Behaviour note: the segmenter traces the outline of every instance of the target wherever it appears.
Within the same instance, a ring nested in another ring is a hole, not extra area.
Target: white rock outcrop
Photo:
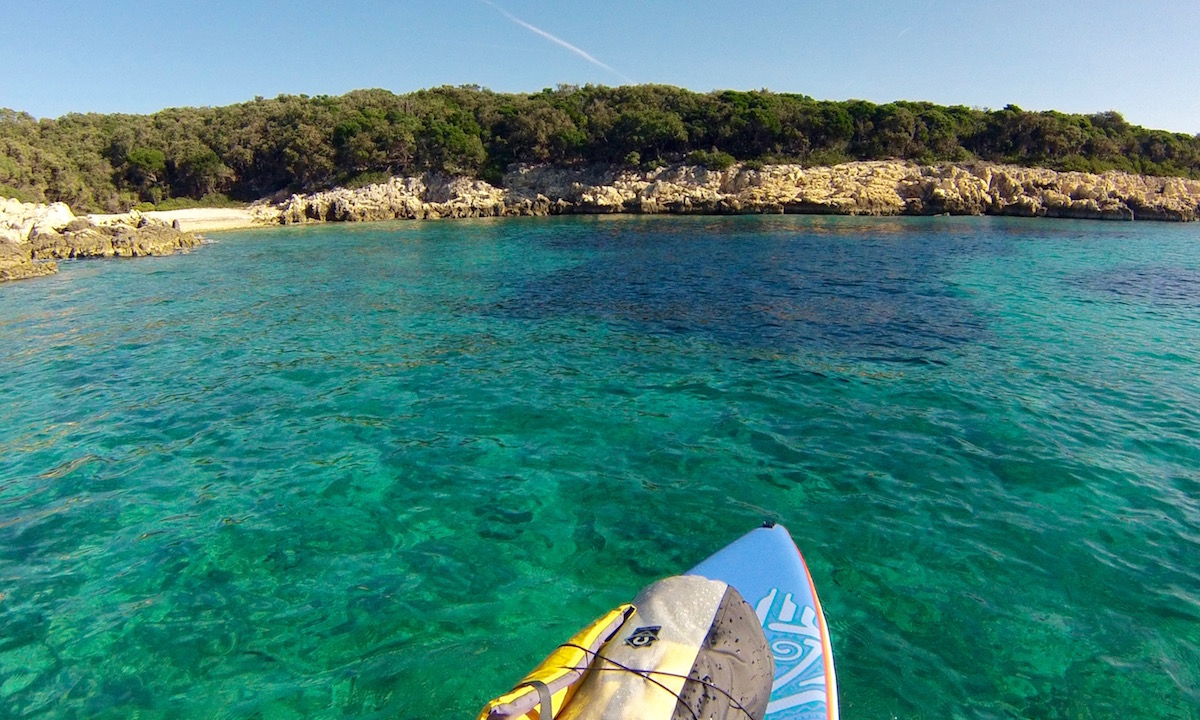
[[[65,203],[58,202],[50,204],[25,203],[9,198],[0,198],[0,242],[7,242],[11,244],[19,244],[27,241],[30,237],[40,233],[59,232],[77,218]]]
[[[104,223],[96,223],[86,218],[77,218],[67,205],[60,203],[45,204],[25,203],[12,199],[0,198],[0,281],[19,279],[51,274],[57,271],[56,258],[129,257],[169,254],[195,246],[200,240],[163,223],[150,221],[135,212]]]

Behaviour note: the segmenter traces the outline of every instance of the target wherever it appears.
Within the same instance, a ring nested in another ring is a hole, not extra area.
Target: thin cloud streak
[[[637,84],[634,80],[599,60],[582,49],[563,40],[513,15],[495,3],[490,0],[480,0],[480,2],[490,6],[511,21],[548,40],[567,49],[599,67],[611,72],[630,84]]]
[[[928,14],[938,0],[929,0],[929,1],[924,10],[919,14]],[[911,30],[913,26],[910,24],[900,31],[897,36],[897,40],[901,38]]]

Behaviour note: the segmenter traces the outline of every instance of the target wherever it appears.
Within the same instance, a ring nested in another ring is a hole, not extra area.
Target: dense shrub
[[[692,165],[702,166],[711,170],[723,170],[728,168],[735,164],[736,160],[733,155],[719,150],[708,151],[702,150],[696,150],[689,153],[685,158],[685,162]]]

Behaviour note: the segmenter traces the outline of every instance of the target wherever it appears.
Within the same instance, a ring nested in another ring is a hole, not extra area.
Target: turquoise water
[[[231,233],[186,257],[64,264],[59,276],[0,286],[0,717],[26,718],[468,718],[579,626],[657,578],[683,570],[768,517],[786,524],[807,557],[830,622],[845,718],[1200,718],[1200,226],[1014,220],[748,217],[742,218],[591,218],[382,224]]]

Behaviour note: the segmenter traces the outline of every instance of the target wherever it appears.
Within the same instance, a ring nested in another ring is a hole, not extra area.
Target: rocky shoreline
[[[184,232],[172,224],[149,219],[136,212],[98,219],[79,218],[63,203],[44,204],[22,203],[16,200],[0,198],[0,282],[54,274],[57,270],[57,260],[81,258],[134,257],[166,255],[188,250],[203,242],[196,235]]]
[[[797,165],[735,166],[720,171],[681,164],[645,171],[598,166],[568,169],[545,166],[511,168],[498,187],[481,180],[435,174],[400,178],[354,190],[343,188],[258,202],[246,208],[77,217],[64,204],[34,205],[0,198],[0,281],[53,274],[57,259],[162,255],[187,250],[202,242],[192,231],[306,223],[587,214],[827,214],[883,216],[912,215],[990,215],[1115,220],[1195,221],[1200,215],[1200,181],[1109,172],[1102,175],[978,163],[925,166],[899,161],[878,161],[809,168]]]
[[[1113,172],[1101,175],[984,164],[923,166],[910,163],[880,161],[810,168],[794,165],[777,165],[754,169],[738,166],[723,170],[677,165],[646,172],[606,167],[565,169],[542,166],[517,168],[505,175],[502,189],[479,180],[431,175],[401,178],[355,190],[341,189],[293,196],[263,210],[277,209],[281,223],[616,213],[667,214],[750,214],[775,213],[861,215],[997,215],[1088,219],[1194,221],[1200,214],[1200,181],[1142,176]]]

